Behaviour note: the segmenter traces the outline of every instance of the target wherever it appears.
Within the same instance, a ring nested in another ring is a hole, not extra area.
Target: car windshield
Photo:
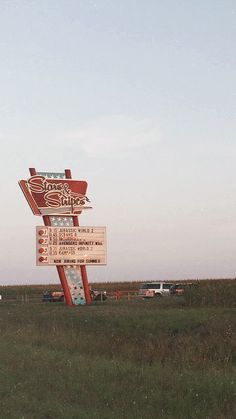
[[[144,284],[143,283],[140,287],[140,289],[160,289],[160,284],[148,283]]]

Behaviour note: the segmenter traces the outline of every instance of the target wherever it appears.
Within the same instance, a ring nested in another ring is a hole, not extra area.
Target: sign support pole
[[[71,295],[67,281],[63,266],[57,266],[57,269],[60,280],[63,290],[65,298],[66,303],[68,306],[72,306],[73,304]],[[45,226],[51,226],[50,217],[48,216],[43,216],[43,218]],[[30,171],[30,175],[33,176],[37,174],[36,169],[34,168],[30,168],[29,171]]]
[[[87,304],[91,304],[91,296],[89,287],[88,282],[86,267],[85,265],[80,265],[82,279],[83,283],[84,291],[86,302]],[[71,170],[69,169],[65,169],[65,175],[67,179],[72,179]],[[73,222],[74,226],[79,226],[79,221],[77,216],[73,216]]]

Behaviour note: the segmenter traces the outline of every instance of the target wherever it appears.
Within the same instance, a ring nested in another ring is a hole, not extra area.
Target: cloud
[[[120,152],[131,149],[143,147],[160,141],[160,136],[159,128],[154,121],[147,119],[138,120],[132,117],[123,115],[114,115],[112,116],[102,117],[96,120],[76,131],[67,134],[67,140],[73,140],[79,143],[80,148],[88,154],[102,154],[105,152]]]

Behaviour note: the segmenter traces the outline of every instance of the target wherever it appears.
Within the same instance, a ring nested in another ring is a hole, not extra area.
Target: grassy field
[[[236,313],[235,307],[215,306],[204,306],[200,298],[200,307],[189,307],[188,303],[180,298],[164,298],[160,300],[126,300],[99,302],[89,306],[69,308],[62,304],[38,303],[38,304],[2,301],[0,305],[0,323],[1,337],[0,356],[1,362],[0,395],[1,405],[0,418],[42,419],[47,418],[89,418],[127,418],[147,419],[151,418],[206,419],[232,419],[236,417]]]

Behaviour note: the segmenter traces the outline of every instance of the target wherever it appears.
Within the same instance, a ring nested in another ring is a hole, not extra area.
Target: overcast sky
[[[88,194],[94,209],[81,215],[80,225],[107,226],[108,242],[108,263],[106,267],[88,267],[89,281],[114,281],[236,277],[236,146],[235,135],[236,87],[235,83],[236,65],[236,0],[165,0],[0,0],[0,98],[1,182],[1,284],[58,282],[55,268],[35,267],[35,226],[43,224],[41,219],[32,214],[18,185],[18,180],[29,178],[28,167],[43,171],[60,171],[71,168],[74,179],[88,180]]]

